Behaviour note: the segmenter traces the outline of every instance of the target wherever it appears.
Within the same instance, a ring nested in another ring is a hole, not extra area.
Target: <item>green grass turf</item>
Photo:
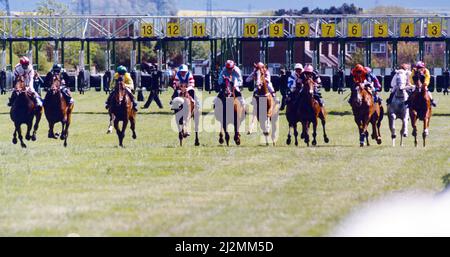
[[[280,116],[280,139],[276,147],[266,147],[261,140],[261,134],[242,135],[242,145],[219,146],[217,133],[200,132],[200,146],[195,148],[192,135],[185,146],[179,148],[177,134],[170,127],[169,92],[162,94],[165,110],[158,110],[153,103],[149,111],[139,111],[137,126],[138,140],[132,140],[128,129],[124,149],[119,148],[116,134],[106,135],[108,119],[103,104],[106,97],[103,93],[89,92],[84,95],[75,94],[76,104],[67,148],[62,147],[62,141],[47,139],[47,121],[43,118],[36,142],[27,142],[27,150],[11,143],[13,127],[6,104],[7,96],[0,96],[0,235],[28,235],[63,236],[74,232],[80,235],[215,236],[313,236],[329,235],[342,219],[362,203],[398,191],[424,191],[431,195],[443,189],[442,177],[450,172],[450,98],[434,92],[440,106],[434,109],[427,148],[413,147],[413,138],[409,136],[404,147],[391,147],[387,116],[382,125],[383,145],[376,145],[374,140],[369,148],[360,148],[357,129],[344,96],[333,92],[323,93],[329,113],[327,127],[330,143],[325,145],[319,130],[318,147],[306,148],[302,141],[299,147],[285,145],[287,126],[284,114]],[[203,98],[214,96],[204,93]]]

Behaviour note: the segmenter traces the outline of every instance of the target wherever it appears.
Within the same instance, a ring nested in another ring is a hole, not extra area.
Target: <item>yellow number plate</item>
[[[403,37],[414,37],[414,24],[412,23],[401,23],[400,28],[400,36]]]
[[[321,28],[322,32],[321,36],[324,37],[335,37],[336,35],[336,33],[335,24],[321,24]]]
[[[374,24],[374,37],[388,37],[388,25],[385,23],[381,24]]]
[[[309,37],[309,24],[307,23],[298,23],[300,24],[296,24],[296,27],[295,32],[297,37]]]
[[[362,25],[358,23],[349,23],[348,26],[348,36],[351,37],[362,37]]]
[[[428,37],[438,37],[442,36],[441,24],[439,23],[429,23],[427,29],[428,33]]]
[[[141,26],[141,37],[154,37],[154,33],[153,24],[149,23],[143,23]]]
[[[167,23],[167,33],[166,33],[168,37],[179,37],[181,33],[180,30],[180,24],[178,23]]]
[[[194,37],[205,37],[206,33],[206,27],[205,23],[193,23],[192,33]]]
[[[275,24],[270,24],[269,31],[270,38],[271,37],[283,37],[284,33],[283,32],[283,24],[279,23]]]
[[[256,23],[247,23],[245,24],[244,25],[244,37],[257,37],[258,35],[258,27]]]

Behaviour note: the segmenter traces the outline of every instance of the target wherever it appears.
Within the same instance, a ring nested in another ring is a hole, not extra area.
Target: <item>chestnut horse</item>
[[[323,135],[325,144],[329,142],[326,132],[326,112],[324,108],[320,106],[319,102],[314,98],[314,91],[315,83],[310,77],[307,80],[303,82],[303,86],[300,92],[298,102],[298,119],[302,124],[302,130],[301,137],[309,147],[309,127],[311,123],[313,126],[313,131],[312,135],[313,137],[312,144],[314,147],[317,143],[316,137],[317,135],[317,127],[318,119],[320,119],[322,124],[323,130],[324,135]]]
[[[26,140],[36,141],[36,134],[42,114],[42,109],[37,107],[31,95],[32,93],[27,91],[26,88],[23,76],[19,76],[17,80],[14,94],[18,94],[17,95],[11,108],[10,113],[11,120],[14,122],[15,129],[14,130],[12,142],[13,144],[17,144],[17,133],[21,144],[21,148],[26,148],[26,144],[23,142],[23,138],[21,130],[21,125],[26,124],[27,128],[26,137],[25,135]],[[33,120],[36,115],[36,120],[34,126],[33,125]],[[32,135],[30,135],[31,129],[33,127],[33,131]]]
[[[240,126],[242,122],[245,118],[245,111],[238,98],[235,93],[235,89],[232,82],[231,83],[230,78],[224,77],[225,87],[221,89],[219,96],[215,99],[214,104],[214,113],[216,119],[221,125],[219,136],[219,143],[222,144],[224,143],[224,133],[225,135],[225,141],[228,147],[229,145],[230,137],[227,126],[232,123],[234,127],[234,140],[236,145],[240,145]]]
[[[113,123],[119,140],[119,146],[123,148],[123,140],[125,136],[125,132],[129,121],[132,132],[132,138],[136,140],[137,136],[135,131],[136,113],[133,109],[133,104],[131,99],[126,91],[125,85],[123,81],[118,80],[114,89],[112,98],[108,112],[109,112],[110,120],[109,128],[107,133],[112,133],[112,125]],[[119,122],[122,121],[122,129],[119,128]]]
[[[51,138],[58,139],[58,135],[61,140],[64,140],[64,147],[67,147],[67,140],[69,133],[69,127],[71,123],[71,116],[74,106],[74,104],[67,103],[65,99],[61,90],[61,77],[54,74],[52,84],[45,97],[44,103],[44,107],[45,115],[49,124],[49,128],[48,137]],[[54,124],[61,122],[62,126],[61,134],[54,133]]]
[[[422,135],[423,139],[423,145],[425,148],[426,142],[426,137],[429,133],[429,126],[432,113],[431,105],[431,101],[429,96],[427,92],[427,88],[419,79],[416,83],[416,88],[414,92],[410,95],[409,100],[410,103],[409,108],[409,113],[413,129],[412,134],[414,137],[414,141],[416,148],[418,143],[417,138],[417,126],[416,124],[418,119],[423,121],[423,131]]]
[[[183,139],[190,135],[188,132],[190,129],[190,122],[191,118],[194,118],[195,142],[195,146],[199,146],[198,132],[199,122],[199,116],[200,114],[194,100],[189,94],[187,90],[188,85],[185,83],[180,83],[180,94],[172,100],[171,108],[175,113],[175,117],[178,129],[178,136],[181,147]]]
[[[360,146],[363,147],[365,139],[368,147],[369,146],[368,131],[368,126],[370,122],[372,125],[372,139],[376,139],[377,144],[381,144],[381,135],[380,130],[381,122],[383,118],[384,114],[383,107],[379,104],[375,103],[373,97],[372,93],[365,87],[364,83],[357,83],[357,86],[354,92],[352,92],[353,97],[352,98],[351,104],[355,122],[358,126],[360,138]]]
[[[269,91],[268,84],[267,80],[265,79],[266,69],[265,67],[256,70],[256,84],[257,88],[256,93],[254,96],[255,107],[253,111],[253,116],[256,116],[265,137],[266,146],[269,145],[268,138],[271,127],[272,123],[272,118],[274,115],[276,105],[274,99]],[[272,141],[275,146],[275,136],[276,132],[275,130],[276,126],[272,126]],[[254,68],[257,68],[256,64]]]

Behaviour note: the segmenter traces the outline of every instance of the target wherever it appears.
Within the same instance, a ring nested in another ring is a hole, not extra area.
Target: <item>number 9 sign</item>
[[[275,24],[270,24],[269,31],[270,38],[271,37],[283,37],[283,24],[279,23]]]

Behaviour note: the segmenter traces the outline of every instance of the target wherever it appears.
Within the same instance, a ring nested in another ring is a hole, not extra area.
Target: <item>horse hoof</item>
[[[219,141],[220,144],[223,144],[224,142],[223,138],[220,138]]]
[[[295,146],[298,146],[298,142],[295,142]]]
[[[317,142],[316,141],[312,141],[312,145],[315,146],[316,146]]]
[[[199,146],[200,145],[198,141],[196,141],[195,144],[195,146]]]
[[[380,145],[382,142],[381,138],[378,138],[377,140],[377,144]]]
[[[63,134],[60,136],[60,140],[65,140],[65,136]]]
[[[111,134],[113,132],[111,130],[107,130],[106,134]]]
[[[21,146],[23,148],[27,148],[27,146],[26,145],[22,143]]]
[[[133,139],[136,139],[137,137],[136,133],[135,135],[134,133],[132,136]]]
[[[289,137],[286,141],[286,144],[289,145],[291,144],[291,139]]]
[[[36,141],[36,139],[37,139],[35,135],[32,135],[31,138],[32,141]]]
[[[17,144],[18,140],[15,138],[13,138],[12,142],[13,144]]]
[[[247,135],[250,135],[252,133],[249,131],[247,131]]]
[[[26,137],[25,137],[28,142],[31,138],[31,136],[30,135],[26,135]]]
[[[364,143],[360,143],[360,147],[364,147]]]
[[[325,143],[329,143],[329,138],[325,137],[324,140]]]
[[[67,143],[65,141],[63,145],[65,146],[63,147],[67,147]]]

